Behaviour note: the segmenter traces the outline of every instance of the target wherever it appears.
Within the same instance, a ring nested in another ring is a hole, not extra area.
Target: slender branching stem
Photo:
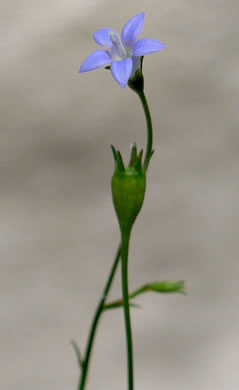
[[[116,254],[113,265],[106,284],[101,298],[98,304],[92,323],[89,334],[86,350],[85,357],[83,361],[82,368],[78,390],[84,390],[86,382],[88,370],[89,362],[93,345],[94,340],[96,331],[99,321],[101,315],[104,308],[104,305],[108,295],[117,268],[120,258],[121,250],[121,246],[119,246],[119,248]]]
[[[132,334],[131,327],[130,312],[128,295],[128,254],[129,248],[130,232],[123,232],[122,235],[121,258],[122,282],[123,301],[124,313],[125,322],[126,336],[127,349],[128,371],[128,390],[133,390],[134,386],[133,365],[133,355]]]

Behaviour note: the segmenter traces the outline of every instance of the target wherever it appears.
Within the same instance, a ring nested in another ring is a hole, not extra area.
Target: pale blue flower
[[[129,80],[140,67],[140,57],[165,49],[165,45],[157,40],[149,38],[144,38],[137,41],[137,39],[141,33],[144,25],[145,13],[143,11],[128,21],[122,29],[121,36],[111,28],[103,28],[94,33],[94,41],[105,49],[97,50],[87,57],[81,66],[79,72],[86,72],[110,65],[111,72],[114,78],[123,89],[127,86]]]

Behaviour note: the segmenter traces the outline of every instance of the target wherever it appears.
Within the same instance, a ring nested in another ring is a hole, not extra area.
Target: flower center
[[[113,44],[113,51],[111,48],[111,51],[112,59],[118,61],[116,60],[121,60],[126,58],[128,55],[126,50],[122,42],[120,37],[117,33],[113,32],[110,32],[109,35],[111,40]]]

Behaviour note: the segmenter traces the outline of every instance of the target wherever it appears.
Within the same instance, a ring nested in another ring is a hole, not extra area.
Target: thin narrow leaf
[[[71,342],[71,343],[76,353],[77,357],[78,364],[80,368],[82,367],[83,363],[81,356],[81,353],[79,348],[76,342],[74,340],[72,341]]]

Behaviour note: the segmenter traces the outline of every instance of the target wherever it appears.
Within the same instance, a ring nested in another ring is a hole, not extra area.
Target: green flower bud
[[[112,145],[112,149],[115,162],[115,171],[112,178],[112,193],[114,206],[118,219],[122,235],[123,234],[130,231],[143,204],[146,185],[146,178],[144,169],[142,166],[142,158],[143,150],[137,155],[137,149],[135,144],[133,144],[131,152],[131,159],[128,168],[125,168],[120,152],[115,150]]]
[[[186,294],[185,289],[185,282],[182,280],[175,281],[171,281],[167,280],[167,281],[156,282],[152,283],[149,284],[149,289],[156,292],[165,293],[172,293],[176,292],[184,294]]]

